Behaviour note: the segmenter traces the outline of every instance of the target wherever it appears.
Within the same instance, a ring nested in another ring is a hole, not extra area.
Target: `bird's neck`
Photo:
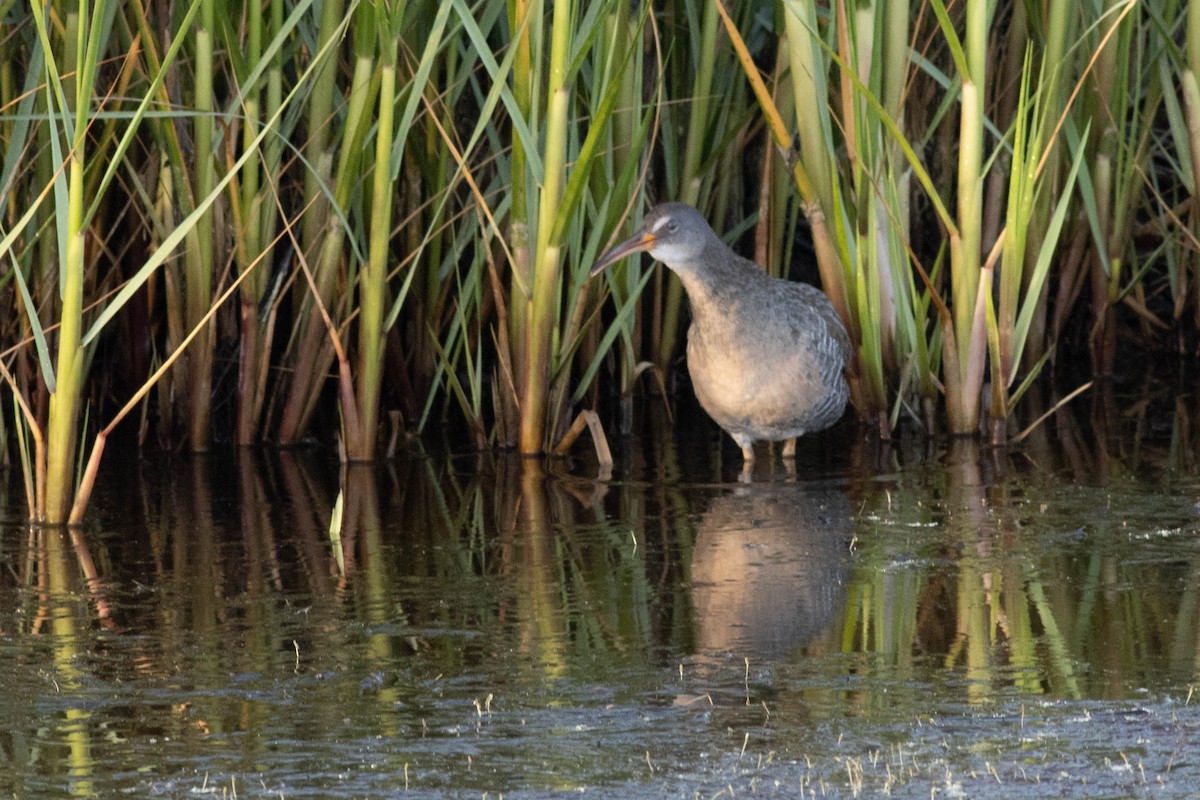
[[[750,284],[762,279],[765,273],[751,262],[739,256],[718,240],[714,240],[694,258],[686,262],[667,264],[680,278],[693,309],[693,316],[701,315],[710,310],[718,312]]]

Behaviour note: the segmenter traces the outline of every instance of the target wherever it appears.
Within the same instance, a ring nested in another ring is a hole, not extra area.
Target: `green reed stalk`
[[[398,41],[405,5],[361,4],[355,13],[355,47],[361,64],[377,64],[373,81],[378,80],[378,111],[375,128],[373,172],[370,197],[362,198],[362,205],[349,203],[351,184],[345,178],[366,171],[364,146],[353,140],[354,156],[343,147],[335,207],[343,209],[349,224],[367,229],[367,251],[364,259],[356,245],[349,261],[358,268],[347,273],[344,279],[356,288],[357,310],[353,312],[347,298],[334,311],[339,317],[339,326],[357,314],[358,348],[353,378],[346,354],[338,345],[339,334],[330,328],[327,344],[337,350],[339,395],[345,458],[354,461],[372,460],[375,456],[384,342],[388,329],[395,322],[416,270],[410,269],[390,312],[386,314],[393,204],[405,145],[433,68],[442,50],[443,35],[452,5],[440,5],[413,76],[404,87],[407,97],[398,125],[394,112],[398,97]],[[341,242],[341,234],[331,230],[321,255],[335,268],[341,259],[340,246],[336,252],[330,244]],[[352,95],[351,114],[346,131],[366,130],[366,103],[356,109]],[[314,303],[314,308],[325,309],[324,304]]]
[[[35,519],[52,525],[67,521],[75,487],[74,474],[78,437],[77,423],[86,370],[86,355],[82,346],[84,285],[86,280],[84,255],[85,219],[84,173],[88,154],[86,148],[92,96],[100,58],[107,41],[107,3],[101,0],[89,9],[87,5],[65,16],[69,43],[63,72],[56,65],[44,15],[48,9],[45,4],[35,3],[34,19],[52,80],[46,87],[51,115],[50,143],[55,163],[55,200],[60,258],[59,287],[62,303],[59,313],[58,348],[47,417],[46,481],[43,507],[31,510]],[[61,154],[59,124],[71,151]],[[64,84],[59,76],[71,72],[74,79]],[[74,91],[68,97],[67,86]]]
[[[799,210],[790,202],[793,195],[785,156],[769,143],[762,150],[762,176],[757,199],[758,219],[755,229],[755,246],[753,260],[774,277],[786,277],[794,247]],[[771,96],[781,115],[787,119],[795,119],[792,95],[786,81],[787,59],[787,47],[779,47],[777,51],[771,79]]]
[[[527,335],[530,325],[534,270],[534,259],[531,238],[531,189],[529,182],[531,160],[535,161],[537,154],[528,152],[533,143],[520,134],[519,126],[533,121],[534,88],[540,66],[533,57],[535,43],[540,54],[542,43],[542,0],[508,0],[508,17],[510,35],[514,36],[515,60],[512,66],[512,95],[515,111],[510,139],[512,150],[510,164],[512,197],[508,235],[511,274],[510,299],[508,306],[513,380],[519,384],[529,375],[531,357]],[[527,414],[519,399],[523,389],[518,387],[515,394],[503,393],[510,399],[501,401],[510,406],[517,417],[515,430],[506,432],[512,439],[505,444],[517,444],[524,451]]]
[[[201,0],[199,21],[195,33],[195,78],[193,132],[195,143],[195,197],[204,197],[210,194],[215,183],[214,133],[215,129],[214,54],[215,0]],[[197,222],[194,237],[188,240],[189,253],[185,283],[186,299],[185,325],[190,328],[195,327],[204,316],[211,304],[213,295],[214,251],[214,221],[211,213],[204,213]],[[188,376],[188,446],[194,453],[208,450],[212,387],[212,364],[215,330],[191,350],[185,363]]]
[[[823,114],[810,112],[826,108],[828,100],[827,70],[818,31],[815,8],[811,2],[786,3],[784,19],[796,112],[796,127],[800,148],[800,159],[811,187],[811,197],[802,195],[802,200],[811,207],[805,210],[811,215],[834,208],[832,175],[834,171],[833,152],[828,145]],[[841,263],[833,264],[820,264],[823,282],[830,287],[843,287],[845,282],[841,275]],[[848,318],[844,298],[840,305],[834,298],[843,319]]]
[[[1185,59],[1186,68],[1194,74],[1200,74],[1200,10],[1194,4],[1188,3],[1186,12]]]
[[[240,321],[239,381],[236,442],[244,446],[254,443],[257,413],[261,406],[260,383],[255,377],[260,347],[258,324],[258,305],[265,282],[271,276],[267,270],[257,270],[242,286]],[[232,186],[236,201],[233,211],[239,233],[234,246],[239,271],[246,271],[263,244],[262,220],[264,215],[259,159],[252,159]],[[261,123],[261,89],[255,88],[242,88],[242,147],[247,147],[257,134]],[[246,16],[247,34],[245,48],[246,61],[254,65],[262,58],[262,15],[252,8]],[[239,77],[239,83],[244,82],[244,74]]]
[[[0,240],[0,256],[9,256],[17,239],[36,216],[41,220],[36,236],[39,265],[36,287],[51,301],[36,306],[19,263],[8,274],[14,279],[25,315],[18,330],[28,333],[34,342],[44,389],[49,395],[46,435],[42,433],[41,422],[25,395],[30,379],[17,380],[6,368],[2,374],[13,391],[35,445],[31,464],[28,449],[22,449],[31,519],[55,525],[64,522],[74,493],[74,472],[78,433],[76,423],[89,355],[83,329],[83,299],[87,277],[83,240],[99,203],[87,204],[86,170],[88,126],[92,117],[91,100],[98,72],[98,61],[107,44],[112,18],[105,3],[60,15],[64,23],[63,59],[56,58],[46,19],[47,5],[36,5],[32,15],[36,34],[30,46],[34,53],[28,64],[27,94],[20,107],[27,113],[36,95],[47,111],[47,125],[39,126],[38,141],[47,144],[34,170],[35,184],[45,187],[29,196],[27,209]],[[5,160],[5,182],[10,181],[31,126],[22,123],[14,127]],[[52,356],[39,313],[58,320],[56,361]],[[111,145],[112,127],[96,140],[99,150]],[[111,163],[97,191],[102,192],[113,172]],[[33,89],[44,75],[47,79],[40,90]],[[53,192],[53,209],[44,201]],[[115,158],[119,159],[125,148],[117,146]],[[63,141],[71,146],[64,154]]]
[[[881,71],[882,87],[880,98],[885,109],[904,131],[904,109],[905,87],[909,74],[909,65],[910,3],[906,0],[887,2],[877,23],[883,27]]]
[[[957,211],[958,233],[950,239],[951,288],[953,320],[953,343],[948,336],[943,355],[943,377],[946,389],[947,420],[951,434],[973,433],[979,425],[979,410],[986,352],[980,286],[980,257],[983,191],[983,148],[984,92],[987,68],[986,37],[988,21],[987,3],[983,0],[966,0],[965,40],[961,49],[941,0],[934,0],[935,7],[942,7],[939,16],[945,37],[952,42],[961,81],[960,94],[959,144],[957,170]]]
[[[39,316],[50,322],[61,318],[61,293],[59,289],[59,259],[58,236],[39,235],[31,271],[30,287],[22,295],[26,312],[23,316],[22,341],[34,337],[41,381],[49,393],[55,390],[54,370],[50,347]],[[56,135],[52,125],[39,125],[35,130],[35,143],[40,153],[34,168],[34,186],[56,187],[58,168],[56,152],[50,145],[52,137]],[[36,202],[34,206],[36,215],[32,223],[33,230],[47,232],[55,229],[55,203]],[[37,109],[53,120],[53,101],[49,92],[37,91]],[[20,270],[13,271],[20,287]],[[45,67],[35,61],[40,74]],[[44,492],[44,484],[39,486],[39,491]],[[39,510],[45,506],[42,502],[37,506]],[[32,296],[38,297],[36,306]],[[33,86],[41,85],[39,79]]]
[[[551,237],[560,207],[566,163],[571,88],[566,83],[568,48],[570,43],[572,10],[570,0],[555,0],[553,8],[548,79],[546,86],[547,102],[542,172],[529,320],[529,329],[525,331],[527,359],[521,405],[520,450],[522,454],[542,453],[547,447],[547,435],[553,431],[546,418],[553,340],[559,318],[558,299],[562,278],[561,239]]]
[[[382,6],[373,9],[375,31],[378,37],[380,83],[371,193],[367,259],[360,266],[358,291],[358,359],[356,367],[356,392],[351,409],[344,400],[342,407],[347,458],[353,461],[368,461],[374,459],[385,330],[383,324],[386,299],[390,240],[394,191],[393,146],[396,136],[394,116],[397,84],[397,42],[404,4],[398,4],[393,12],[397,17],[391,20]],[[421,88],[414,80],[408,87],[413,98],[420,94]]]
[[[850,219],[844,261],[853,264],[854,283],[847,288],[858,329],[860,402],[869,420],[872,410],[878,414],[878,429],[885,437],[896,422],[910,382],[927,397],[930,387],[902,373],[913,369],[919,377],[929,374],[930,350],[917,313],[920,297],[912,275],[909,252],[910,188],[912,172],[907,166],[901,142],[905,141],[903,90],[910,72],[904,69],[908,56],[907,27],[894,28],[898,10],[873,4],[855,4],[853,15],[839,2],[839,56],[842,117],[850,121],[845,125],[852,183],[838,192],[846,206],[844,214]],[[893,392],[896,396],[886,420],[883,413]]]
[[[880,132],[883,139],[881,158],[889,178],[888,195],[877,203],[879,221],[888,232],[887,261],[890,277],[882,280],[881,285],[892,288],[891,309],[881,346],[886,361],[878,380],[882,388],[884,379],[898,385],[888,428],[896,427],[899,411],[908,391],[914,391],[924,405],[932,404],[935,393],[933,386],[930,349],[921,324],[925,314],[919,313],[920,297],[908,262],[907,245],[912,236],[911,220],[912,172],[904,167],[902,149]],[[876,15],[874,43],[882,49],[879,65],[879,97],[884,110],[894,121],[901,137],[907,137],[906,88],[911,72],[909,67],[910,5],[906,0],[892,0]]]
[[[620,160],[620,168],[607,171],[611,179],[599,180],[604,173],[605,145],[611,142],[612,127],[632,87],[641,84],[640,72],[632,82],[625,80],[635,66],[650,8],[644,7],[636,22],[626,18],[605,37],[596,37],[596,18],[609,12],[605,5],[590,10],[578,27],[584,33],[591,64],[605,64],[604,79],[593,82],[576,115],[589,120],[586,135],[572,156],[573,165],[563,192],[563,200],[555,218],[551,238],[560,242],[568,255],[565,288],[567,301],[561,310],[555,357],[551,365],[550,401],[547,418],[553,424],[566,421],[568,396],[577,401],[591,386],[594,367],[606,356],[618,335],[629,337],[633,318],[620,313],[606,332],[593,338],[590,347],[582,348],[586,317],[596,311],[589,299],[590,269],[598,255],[607,227],[595,227],[594,220],[630,206],[641,193],[640,183],[646,168],[646,159],[631,157],[649,150],[651,115],[648,110],[638,119],[636,103],[627,109],[623,124],[636,123],[631,136],[617,145],[631,156]],[[650,270],[633,284],[633,297],[639,296],[645,282],[654,272]],[[590,364],[580,376],[574,375],[571,367],[574,360]],[[634,365],[632,378],[641,369]],[[562,431],[552,429],[551,434],[557,436]]]
[[[359,273],[359,298],[357,386],[358,430],[350,430],[350,416],[344,413],[347,456],[354,461],[370,461],[374,456],[384,337],[382,323],[386,297],[393,190],[390,165],[390,158],[394,133],[394,108],[396,85],[396,39],[382,34],[389,29],[381,25],[381,73],[375,149],[375,164],[372,182],[371,210],[368,257]]]
[[[38,518],[49,524],[59,524],[67,520],[74,490],[74,472],[77,443],[77,420],[84,376],[84,354],[80,345],[83,324],[82,307],[84,276],[84,261],[82,220],[83,200],[83,125],[78,125],[81,137],[73,144],[73,157],[69,166],[69,204],[67,210],[67,247],[62,263],[62,301],[55,372],[56,387],[50,398],[47,435],[47,480],[44,507],[38,511]]]
[[[1190,2],[1187,6],[1185,51],[1182,58],[1180,80],[1183,98],[1183,125],[1176,125],[1176,141],[1183,140],[1187,147],[1179,147],[1189,155],[1191,174],[1183,176],[1182,181],[1185,186],[1190,186],[1192,197],[1200,195],[1200,3]],[[1196,318],[1200,320],[1200,250],[1193,249],[1190,258],[1190,270],[1180,271],[1184,274],[1190,273],[1196,286]],[[1193,203],[1189,217],[1190,227],[1194,241],[1200,241],[1200,204]]]

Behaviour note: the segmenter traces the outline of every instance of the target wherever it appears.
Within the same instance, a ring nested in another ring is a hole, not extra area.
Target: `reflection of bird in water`
[[[849,502],[843,493],[835,489],[791,484],[754,484],[716,498],[698,523],[692,559],[692,596],[696,614],[696,651],[701,652],[725,652],[776,658],[815,639],[831,625],[844,604],[849,570],[847,541],[850,527]]]

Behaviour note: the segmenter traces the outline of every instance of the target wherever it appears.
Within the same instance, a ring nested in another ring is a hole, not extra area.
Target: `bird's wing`
[[[793,282],[789,284],[816,317],[821,337],[831,340],[830,344],[840,353],[843,363],[848,365],[852,357],[852,343],[845,327],[832,302],[823,291],[812,285]]]

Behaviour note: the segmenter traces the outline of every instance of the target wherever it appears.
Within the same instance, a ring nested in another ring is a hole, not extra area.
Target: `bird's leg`
[[[755,460],[755,456],[753,448],[754,442],[753,438],[747,434],[739,431],[740,432],[728,432],[742,451],[744,464],[752,464]]]
[[[753,440],[746,438],[737,438],[736,440],[741,448],[743,455],[743,464],[738,479],[740,483],[752,483],[752,471],[755,460],[755,456],[753,448]]]
[[[781,456],[785,459],[794,459],[796,450],[796,438],[794,437],[786,440],[783,447]]]

